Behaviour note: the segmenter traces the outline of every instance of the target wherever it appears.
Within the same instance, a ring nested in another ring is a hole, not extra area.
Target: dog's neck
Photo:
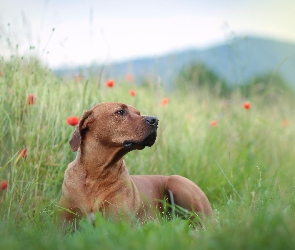
[[[129,178],[129,174],[124,162],[123,157],[126,153],[123,148],[108,148],[104,146],[95,146],[96,150],[88,148],[85,145],[79,149],[76,157],[76,161],[79,162],[79,165],[84,167],[87,173],[87,176],[92,179],[97,181],[98,179],[104,180],[107,178],[112,178],[112,176],[116,176],[117,179],[119,176],[123,178]]]

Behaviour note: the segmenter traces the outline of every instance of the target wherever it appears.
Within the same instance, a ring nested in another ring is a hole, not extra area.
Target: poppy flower
[[[19,154],[19,156],[23,157],[25,160],[27,157],[27,149],[25,148],[21,150]]]
[[[218,122],[219,121],[213,120],[210,122],[210,126],[215,127],[213,126],[217,126]]]
[[[134,80],[134,76],[131,74],[126,74],[125,76],[125,80],[128,82],[133,82]]]
[[[135,90],[131,89],[129,92],[129,93],[131,96],[135,96],[136,94]]]
[[[287,127],[289,124],[289,120],[286,119],[282,121],[282,126]]]
[[[23,158],[26,159],[27,157],[27,149],[26,148],[22,148],[24,149],[20,150],[16,159],[15,162],[16,163],[21,159],[19,158]]]
[[[169,98],[166,97],[162,99],[161,104],[164,106],[168,104],[169,102]]]
[[[1,71],[0,73],[0,77],[4,76],[3,75]]]
[[[37,98],[34,94],[29,94],[27,97],[27,104],[30,105],[34,105]]]
[[[75,74],[74,81],[77,82],[81,82],[83,79],[82,75],[78,74],[76,76]]]
[[[8,187],[8,184],[6,180],[2,180],[1,185],[1,189],[4,190]]]
[[[66,120],[68,124],[72,126],[76,126],[78,124],[79,120],[79,118],[74,116],[71,116],[66,119]]]
[[[250,109],[251,105],[250,102],[245,102],[243,105],[244,109]]]
[[[114,87],[115,83],[114,80],[110,79],[112,80],[108,80],[105,84],[106,86],[110,88]]]

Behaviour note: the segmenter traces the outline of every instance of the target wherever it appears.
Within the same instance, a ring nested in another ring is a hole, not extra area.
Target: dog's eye
[[[123,109],[119,110],[114,113],[122,116],[125,115],[126,111]]]

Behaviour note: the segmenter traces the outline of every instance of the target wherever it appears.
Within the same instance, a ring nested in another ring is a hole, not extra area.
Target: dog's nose
[[[146,122],[150,125],[153,126],[157,126],[158,125],[158,121],[160,121],[155,117],[151,116],[147,116],[146,118]]]

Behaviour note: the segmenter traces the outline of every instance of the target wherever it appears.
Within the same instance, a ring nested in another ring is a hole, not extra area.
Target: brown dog
[[[157,175],[129,175],[122,156],[134,149],[140,150],[148,146],[152,146],[155,142],[158,123],[158,119],[150,116],[141,116],[139,111],[132,106],[120,103],[100,103],[84,113],[70,141],[71,149],[78,152],[75,160],[69,164],[64,176],[60,205],[66,209],[61,213],[62,221],[71,221],[77,217],[90,217],[97,211],[104,213],[108,217],[118,219],[123,216],[127,218],[137,217],[141,222],[155,217],[164,210],[162,201],[164,200],[200,214],[211,215],[212,209],[206,196],[198,186],[186,178],[176,175],[169,176]]]

